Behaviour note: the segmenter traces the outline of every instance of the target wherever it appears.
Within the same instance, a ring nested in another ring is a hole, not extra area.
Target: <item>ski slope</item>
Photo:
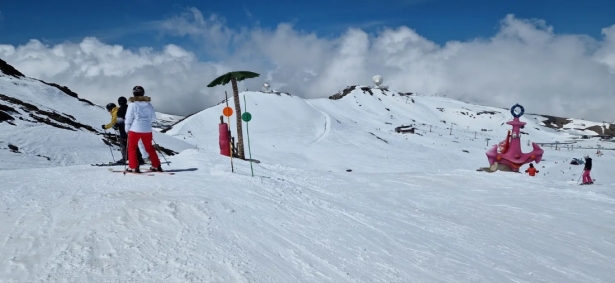
[[[70,96],[59,89],[32,78],[7,76],[0,73],[0,110],[9,115],[13,119],[0,123],[0,170],[26,168],[43,168],[53,166],[64,166],[80,164],[105,163],[121,158],[119,144],[110,142],[111,148],[105,141],[108,135],[117,135],[113,129],[103,130],[101,126],[110,122],[111,118],[110,114],[102,107],[85,100]],[[154,140],[163,147],[178,152],[193,147],[182,141],[154,132]],[[17,151],[10,150],[10,146],[17,146]],[[168,117],[161,115],[163,119]]]
[[[511,119],[508,110],[479,106],[437,97],[403,97],[375,92],[371,95],[357,89],[339,100],[321,99],[305,100],[297,97],[245,91],[241,96],[253,118],[249,125],[251,157],[262,162],[252,164],[255,176],[251,177],[251,163],[234,159],[232,172],[229,158],[218,154],[218,124],[223,104],[192,115],[165,132],[167,138],[182,141],[191,146],[169,158],[174,175],[135,176],[110,173],[107,169],[78,164],[70,166],[0,171],[0,282],[611,282],[615,275],[615,178],[611,170],[615,164],[613,150],[603,150],[604,156],[595,156],[595,150],[546,148],[537,176],[502,172],[476,172],[477,167],[487,166],[485,138],[491,138],[490,145],[503,140],[510,126],[501,124]],[[527,114],[520,119],[527,123],[521,140],[527,152],[526,141],[548,142],[572,140],[573,135],[544,127],[539,119]],[[596,185],[576,186],[582,167],[569,164],[570,158],[592,154]],[[415,134],[395,133],[394,128],[403,124],[416,126]],[[580,139],[575,146],[602,145],[607,148],[611,143]],[[235,115],[229,124],[235,134]],[[484,111],[500,111],[494,114],[476,114]],[[246,155],[248,129],[245,125]]]
[[[154,130],[159,131],[164,129],[178,122],[185,117],[182,116],[174,115],[157,112],[156,111],[156,115],[157,121],[153,122],[152,126]]]

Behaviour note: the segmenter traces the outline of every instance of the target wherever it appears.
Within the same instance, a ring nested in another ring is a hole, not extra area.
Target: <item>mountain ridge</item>
[[[117,133],[112,130],[103,130],[100,125],[109,123],[110,115],[103,107],[81,98],[67,87],[27,77],[4,61],[0,61],[0,129],[2,133],[0,141],[0,153],[4,162],[0,165],[0,169],[7,169],[24,166],[43,167],[62,165],[109,162],[121,158],[119,152],[119,141]],[[155,133],[155,139],[159,140],[158,149],[170,156],[190,147],[168,136]],[[162,125],[169,121],[161,121]]]
[[[599,122],[592,121],[581,119],[561,117],[550,115],[526,112],[524,116],[540,119],[538,126],[564,133],[571,133],[578,138],[588,138],[593,137],[609,139],[615,136],[615,123],[610,123],[603,125]],[[354,92],[360,93],[381,99],[376,95],[382,95],[390,97],[405,97],[407,101],[413,101],[417,97],[428,97],[415,95],[411,92],[401,92],[364,85],[351,85],[328,97],[328,99],[336,101],[345,99],[350,94]],[[479,111],[475,111],[472,115],[493,115],[497,113],[508,115],[510,108],[504,108],[475,104],[449,98],[438,97],[444,101],[453,100],[465,105],[466,110],[473,111],[467,107],[483,109]],[[166,133],[179,123],[185,119],[208,109],[216,107],[224,103],[227,100],[224,100],[217,104],[200,111],[188,115],[181,120],[164,128],[161,132]],[[268,94],[272,92],[254,91],[247,92],[243,91],[239,93],[259,93]],[[463,115],[470,115],[470,112],[459,112]],[[307,101],[325,99],[319,98],[317,99],[304,99]],[[444,108],[436,107],[442,113]],[[228,99],[232,102],[232,96]],[[526,105],[526,109],[532,107]],[[585,124],[592,124],[588,126]]]

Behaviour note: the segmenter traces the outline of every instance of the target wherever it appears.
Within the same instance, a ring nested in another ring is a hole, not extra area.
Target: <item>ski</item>
[[[111,162],[107,163],[105,163],[91,164],[91,166],[105,167],[108,166],[122,166],[125,164],[119,164]]]
[[[107,163],[103,163],[91,164],[91,166],[105,167],[112,166],[124,166],[127,164],[119,164],[111,162]],[[172,162],[161,162],[161,164],[169,164]],[[140,164],[143,165],[148,164],[150,163],[146,163],[144,164]]]
[[[571,180],[573,181],[569,181],[566,183],[573,185],[600,185],[599,183],[596,183],[596,179],[592,179],[592,183],[589,184],[579,183],[577,181]]]
[[[175,175],[175,172],[169,172],[161,171],[163,172],[150,170],[146,170],[141,172],[148,173],[155,173],[164,174],[171,175]]]
[[[153,173],[145,172],[138,173],[134,172],[129,172],[122,170],[114,170],[110,168],[109,169],[110,172],[119,173],[124,173],[124,175],[128,174],[143,175],[150,176],[154,176],[154,174]]]
[[[175,172],[162,172],[150,170],[145,170],[140,172],[142,173],[129,172],[122,170],[115,170],[111,168],[107,169],[111,172],[120,173],[124,173],[122,172],[133,174],[141,174],[151,176],[155,175],[153,174],[155,173],[171,175],[175,175]]]

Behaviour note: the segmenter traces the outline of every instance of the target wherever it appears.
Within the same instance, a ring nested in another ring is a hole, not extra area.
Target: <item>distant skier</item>
[[[130,102],[134,102],[128,105],[125,120],[125,129],[128,134],[128,151],[129,167],[126,171],[140,173],[139,166],[137,160],[138,143],[141,139],[150,158],[152,166],[149,170],[158,171],[162,171],[161,164],[156,152],[152,144],[153,137],[152,130],[152,123],[156,118],[156,114],[154,109],[150,102],[151,98],[144,95],[144,88],[136,85],[133,89],[133,97],[130,98]]]
[[[585,160],[585,164],[584,171],[582,176],[583,178],[583,183],[581,184],[593,184],[593,181],[590,175],[590,172],[592,168],[592,160],[587,153],[584,156]]]
[[[534,167],[533,163],[530,163],[529,166],[529,168],[524,171],[527,173],[529,173],[530,176],[535,176],[537,172],[538,173],[540,172]]]

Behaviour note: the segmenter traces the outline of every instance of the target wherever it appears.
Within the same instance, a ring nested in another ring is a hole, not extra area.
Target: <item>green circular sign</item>
[[[252,115],[248,112],[244,112],[241,117],[244,122],[248,122],[251,121],[252,117]]]

